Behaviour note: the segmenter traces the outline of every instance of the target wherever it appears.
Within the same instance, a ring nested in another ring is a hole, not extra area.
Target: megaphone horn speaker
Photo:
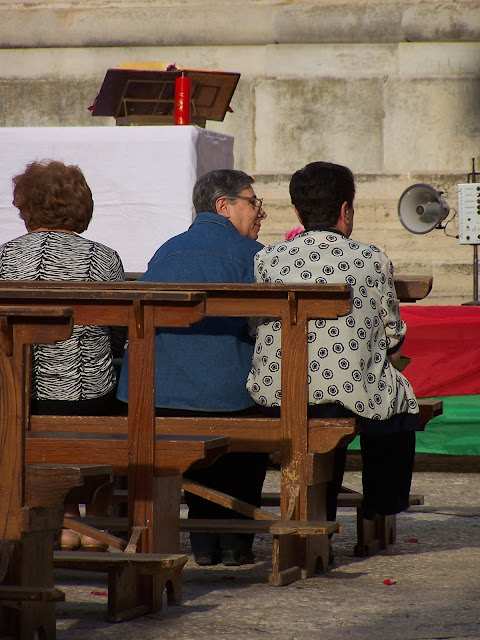
[[[447,217],[450,209],[448,204],[441,197],[441,193],[427,184],[418,183],[410,186],[402,194],[398,203],[398,214],[400,221],[405,228],[409,231],[416,234],[424,234],[439,226],[443,220]]]

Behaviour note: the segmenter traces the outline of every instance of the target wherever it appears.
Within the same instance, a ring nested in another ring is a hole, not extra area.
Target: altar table
[[[92,221],[83,235],[87,238],[106,244],[118,252],[127,271],[145,271],[148,262],[159,246],[171,237],[187,230],[194,218],[191,195],[193,187],[197,179],[211,170],[233,168],[233,137],[192,126],[137,126],[113,127],[78,127],[0,128],[0,214],[2,221],[0,232],[0,244],[26,233],[24,223],[18,216],[18,211],[12,204],[12,177],[23,172],[28,162],[45,159],[60,160],[81,168],[92,191],[95,206]]]

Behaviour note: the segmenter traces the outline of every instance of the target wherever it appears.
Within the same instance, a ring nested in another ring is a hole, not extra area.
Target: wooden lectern
[[[191,79],[191,124],[204,127],[207,120],[223,121],[240,76],[240,73],[183,68],[163,63],[126,63],[117,68],[108,69],[99,93],[95,100],[94,105],[90,108],[93,116],[114,116],[118,125],[174,125],[175,87],[175,79],[183,75]]]

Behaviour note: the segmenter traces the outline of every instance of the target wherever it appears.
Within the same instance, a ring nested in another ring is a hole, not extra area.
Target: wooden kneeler
[[[294,564],[288,567],[279,567],[277,563],[279,542],[281,537],[316,537],[318,542],[314,571],[326,571],[328,564],[328,534],[341,533],[341,525],[337,522],[309,520],[292,520],[297,497],[294,493],[291,495],[285,519],[281,519],[274,514],[268,513],[259,508],[221,492],[208,488],[193,481],[183,479],[182,489],[253,519],[248,520],[238,519],[180,519],[180,531],[214,531],[218,533],[270,533],[273,537],[273,553],[272,570],[269,577],[269,583],[274,586],[284,586],[304,577],[307,569]]]
[[[162,609],[164,589],[167,594],[167,604],[172,605],[181,605],[182,587],[181,572],[188,559],[187,554],[137,553],[137,545],[145,527],[133,527],[129,542],[123,539],[95,528],[75,518],[64,518],[63,527],[72,529],[81,535],[87,535],[112,548],[112,552],[54,551],[54,568],[100,572],[106,572],[108,576],[108,595],[107,616],[108,622],[119,622]],[[142,593],[141,582],[144,576],[155,576],[155,588],[152,598],[142,602],[138,595]]]

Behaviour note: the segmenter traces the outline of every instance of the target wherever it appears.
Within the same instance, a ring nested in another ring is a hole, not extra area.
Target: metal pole
[[[473,248],[473,301],[464,304],[467,305],[479,305],[479,272],[478,249],[478,245],[474,243]],[[476,181],[475,158],[472,158],[472,172],[468,174],[467,179],[468,183],[475,183]]]
[[[479,274],[478,269],[478,245],[473,245],[473,300],[474,304],[478,304],[479,299],[478,296],[479,291],[478,288],[478,279]]]

